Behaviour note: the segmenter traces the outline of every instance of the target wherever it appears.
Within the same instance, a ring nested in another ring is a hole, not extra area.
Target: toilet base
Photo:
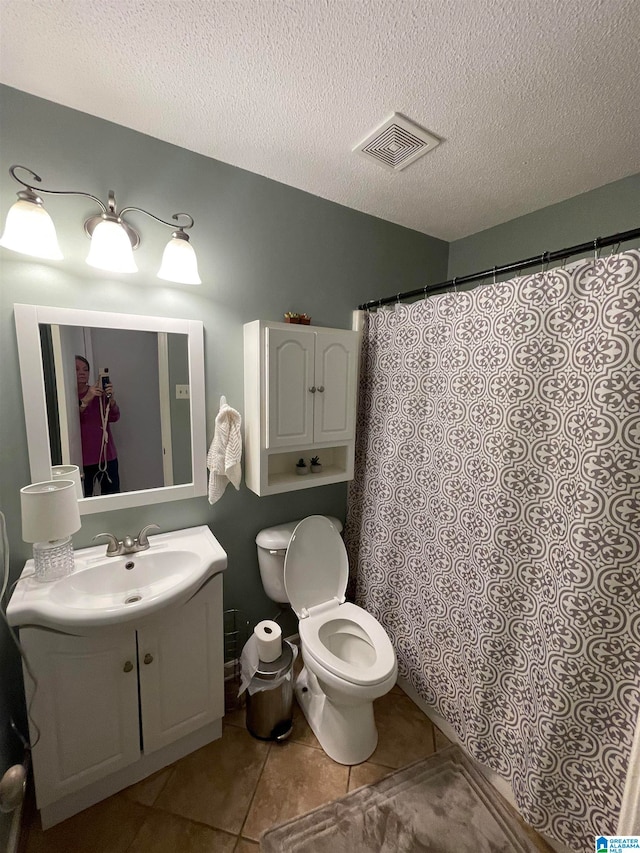
[[[357,705],[339,705],[329,699],[322,690],[315,675],[305,665],[297,678],[295,685],[295,695],[308,723],[326,754],[333,760],[340,764],[349,765],[359,764],[367,760],[374,753],[378,740],[378,734],[375,724],[372,702],[364,702]]]

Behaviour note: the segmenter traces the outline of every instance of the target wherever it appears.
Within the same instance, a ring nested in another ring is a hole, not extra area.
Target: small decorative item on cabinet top
[[[309,473],[309,469],[304,459],[300,458],[296,465],[296,473],[299,475],[305,475]]]
[[[311,473],[318,473],[322,471],[322,465],[318,456],[311,457],[310,463]]]
[[[310,325],[311,321],[311,317],[304,313],[300,314],[295,312],[286,312],[284,315],[284,319],[286,323],[302,324],[306,325]]]

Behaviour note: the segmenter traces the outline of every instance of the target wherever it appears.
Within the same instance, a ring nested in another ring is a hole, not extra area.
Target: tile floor
[[[137,784],[43,832],[34,809],[27,819],[27,831],[21,849],[26,853],[258,853],[260,835],[271,826],[318,807],[422,757],[428,756],[449,743],[398,686],[374,704],[380,744],[368,762],[351,767],[336,764],[325,755],[296,705],[292,737],[285,743],[275,744],[255,740],[245,729],[243,709],[226,715],[221,738]],[[550,850],[543,842],[539,842],[540,851]]]

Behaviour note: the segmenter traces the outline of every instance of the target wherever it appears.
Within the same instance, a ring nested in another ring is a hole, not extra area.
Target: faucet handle
[[[121,544],[115,535],[111,533],[106,532],[95,535],[92,539],[92,542],[104,537],[108,538],[109,542],[107,546],[107,556],[114,556],[119,555],[121,548]]]
[[[149,544],[147,535],[147,531],[154,528],[160,530],[159,524],[151,523],[142,528],[137,537],[137,540],[139,547],[145,548],[149,547]]]

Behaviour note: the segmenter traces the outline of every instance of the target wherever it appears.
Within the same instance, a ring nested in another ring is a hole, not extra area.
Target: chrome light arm
[[[36,188],[31,184],[21,179],[15,172],[16,169],[22,169],[31,175],[33,179],[39,183],[42,181],[41,177],[32,170],[27,167],[17,164],[15,164],[10,167],[9,171],[12,178],[17,182],[26,188],[27,192],[23,192],[18,193],[19,197],[37,204],[42,204],[42,200],[38,197],[38,192],[49,194],[66,195],[75,195],[89,198],[97,204],[102,209],[103,213],[107,213],[107,208],[101,200],[92,194],[80,191],[66,191],[53,190],[40,187]]]
[[[129,206],[122,209],[119,215],[122,216],[126,213],[132,211],[141,212],[160,223],[172,228],[177,227],[170,222],[169,222],[162,219],[142,208],[133,206]],[[184,216],[189,220],[189,224],[177,225],[178,230],[185,231],[193,227],[194,223],[193,217],[190,214],[183,212],[172,214],[172,219],[178,222],[179,217]]]

